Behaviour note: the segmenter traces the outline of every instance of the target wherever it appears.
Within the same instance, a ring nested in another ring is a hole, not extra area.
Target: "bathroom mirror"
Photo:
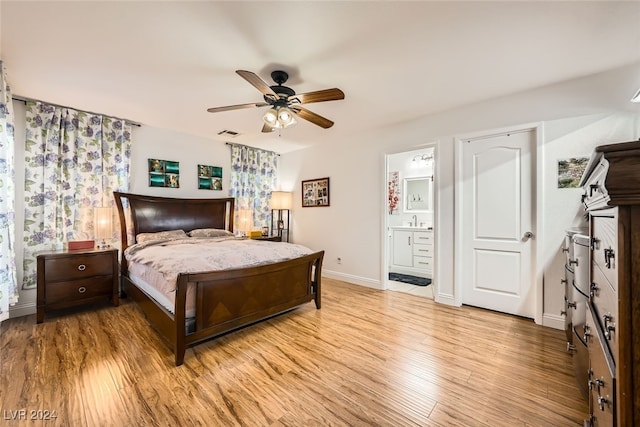
[[[404,178],[404,211],[413,213],[428,212],[432,210],[432,176],[423,177]]]

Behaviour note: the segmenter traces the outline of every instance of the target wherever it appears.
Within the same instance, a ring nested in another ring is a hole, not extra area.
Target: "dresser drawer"
[[[433,246],[429,245],[419,244],[414,244],[413,246],[413,250],[412,252],[414,256],[418,256],[431,257],[433,256]]]
[[[414,243],[419,244],[425,244],[432,245],[433,243],[433,233],[428,231],[415,231],[417,232],[413,232],[414,242]]]
[[[596,214],[592,214],[591,223],[593,240],[592,255],[593,262],[599,266],[602,272],[616,292],[618,284],[618,255],[617,240],[617,209],[609,209],[604,211],[600,211]]]
[[[108,275],[70,281],[49,283],[46,288],[45,303],[49,306],[55,306],[59,307],[76,305],[78,302],[103,296],[106,298],[112,298],[113,288],[113,275]]]
[[[72,256],[49,257],[45,260],[44,265],[47,282],[65,281],[90,277],[94,276],[113,275],[113,270],[112,253],[97,253],[95,254],[87,254]]]
[[[429,257],[415,256],[413,258],[413,264],[414,268],[425,269],[431,272],[433,263],[433,258]]]
[[[603,335],[601,330],[594,318],[594,315],[591,304],[587,310],[586,329],[588,335],[587,344],[590,362],[590,368],[588,372],[589,386],[589,400],[592,426],[614,426],[616,400],[615,391],[616,387],[615,366],[611,356],[603,342]]]
[[[618,336],[617,323],[619,318],[618,313],[618,301],[617,294],[597,264],[592,267],[592,280],[590,292],[590,297],[594,310],[594,314],[603,332],[606,343],[610,348],[615,361],[618,360]]]

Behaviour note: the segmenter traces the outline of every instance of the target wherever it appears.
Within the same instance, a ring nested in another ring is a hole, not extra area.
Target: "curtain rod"
[[[12,95],[12,99],[15,100],[26,103],[30,101],[45,103],[56,107],[65,108],[69,108],[75,110],[79,110],[76,108],[48,102],[32,98],[16,95]],[[120,120],[124,120],[128,124],[134,126],[141,127],[141,124],[137,122],[131,120],[113,116],[108,116]],[[105,116],[105,114],[88,111],[80,110],[89,114],[100,115]]]
[[[235,143],[225,142],[226,145],[235,145],[242,146],[246,147],[260,150],[264,151],[268,151],[273,153],[278,156],[280,156],[280,154],[270,150],[266,150],[259,148]]]

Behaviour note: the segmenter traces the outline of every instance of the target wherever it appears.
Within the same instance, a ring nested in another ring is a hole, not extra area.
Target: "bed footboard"
[[[303,257],[277,263],[248,268],[215,272],[192,274],[181,274],[178,279],[176,298],[174,348],[176,366],[183,364],[186,349],[189,345],[208,339],[286,311],[313,300],[318,310],[321,306],[321,272],[324,250]],[[186,292],[191,283],[196,286],[196,308],[195,331],[186,334],[185,322]]]

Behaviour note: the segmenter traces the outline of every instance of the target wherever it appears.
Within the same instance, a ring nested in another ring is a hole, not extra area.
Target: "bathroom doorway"
[[[436,145],[432,144],[414,150],[386,155],[385,164],[385,196],[383,268],[383,289],[403,292],[434,299],[434,283],[436,264],[435,259],[435,222]]]

